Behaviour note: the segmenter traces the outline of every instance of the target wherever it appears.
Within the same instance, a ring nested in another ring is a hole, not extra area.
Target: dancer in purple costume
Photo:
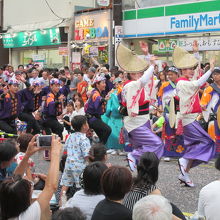
[[[200,87],[204,84],[211,74],[214,68],[214,60],[210,60],[210,70],[205,73],[202,77],[197,80],[190,81],[193,77],[195,73],[196,66],[198,65],[198,60],[194,56],[190,54],[182,48],[176,47],[174,51],[173,58],[174,65],[181,70],[182,74],[182,78],[179,78],[176,86],[177,94],[180,99],[180,114],[178,126],[182,125],[183,127],[184,147],[185,145],[186,150],[182,158],[178,160],[181,173],[179,176],[179,180],[189,187],[195,187],[189,176],[189,170],[194,167],[203,162],[207,162],[212,159],[215,154],[215,143],[204,129],[200,125],[196,119],[199,113],[203,112],[202,111],[200,104],[199,94],[198,94]]]
[[[128,160],[130,168],[133,172],[135,170],[137,161],[138,161],[143,153],[148,152],[154,152],[158,158],[162,157],[164,150],[164,145],[161,139],[155,134],[151,130],[150,126],[149,107],[151,99],[152,90],[153,84],[153,75],[155,62],[156,58],[151,55],[150,60],[151,65],[149,67],[144,73],[143,75],[137,72],[132,71],[128,69],[128,80],[125,84],[122,93],[122,105],[127,108],[127,114],[124,118],[124,126],[128,133],[130,142],[134,148],[132,152],[128,154]],[[144,52],[148,52],[148,48],[146,43],[141,43],[141,47]]]

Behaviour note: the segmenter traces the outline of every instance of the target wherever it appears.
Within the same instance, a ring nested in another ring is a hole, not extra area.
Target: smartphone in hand
[[[51,147],[52,137],[52,135],[39,135],[37,138],[37,145],[38,147],[49,148]]]

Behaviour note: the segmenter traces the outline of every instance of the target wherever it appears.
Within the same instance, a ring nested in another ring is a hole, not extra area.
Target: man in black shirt
[[[104,172],[104,173],[101,180],[101,187],[102,185],[103,192],[106,198],[100,202],[98,204],[95,209],[91,220],[132,220],[132,212],[127,208],[123,205],[121,204],[125,194],[129,192],[131,187],[132,181],[132,177],[131,173],[127,168],[118,166],[112,166]]]

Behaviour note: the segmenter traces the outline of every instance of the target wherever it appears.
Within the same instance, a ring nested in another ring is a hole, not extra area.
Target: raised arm
[[[202,77],[197,80],[198,86],[202,86],[208,79],[212,73],[214,69],[215,63],[215,59],[213,58],[211,59],[210,60],[210,68]]]
[[[60,158],[62,147],[60,140],[61,139],[54,135],[52,135],[51,154],[51,160],[49,169],[48,174],[46,180],[45,186],[37,201],[39,202],[41,209],[42,212],[46,212],[48,210],[49,204],[50,201],[53,195],[53,194],[57,188],[58,182],[59,170],[59,166]]]
[[[152,76],[154,71],[154,65],[152,65],[144,72],[143,76],[138,80],[140,80],[143,87],[146,85]]]
[[[143,53],[147,58],[147,59],[151,64],[149,68],[145,71],[143,75],[139,80],[140,80],[143,87],[146,85],[146,84],[150,79],[153,74],[154,70],[155,60],[158,58],[154,56],[151,56],[149,53],[148,43],[147,45],[147,43],[143,41],[139,41],[139,45]]]

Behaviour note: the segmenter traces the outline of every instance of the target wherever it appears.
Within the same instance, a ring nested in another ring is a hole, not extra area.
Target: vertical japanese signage
[[[3,44],[4,48],[14,48],[23,47],[42,46],[53,45],[57,45],[61,44],[59,28],[51,28],[51,29],[31,31],[29,32],[21,32],[10,34],[4,34],[3,37]]]

